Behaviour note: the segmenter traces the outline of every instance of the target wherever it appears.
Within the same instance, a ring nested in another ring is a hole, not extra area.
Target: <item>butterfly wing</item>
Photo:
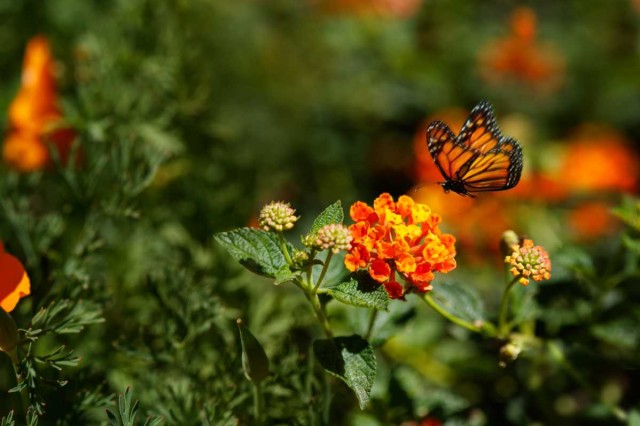
[[[499,146],[502,138],[503,138],[497,126],[492,106],[485,101],[482,101],[473,108],[469,116],[465,122],[457,138],[459,143],[471,149],[477,150],[481,153],[485,153]]]
[[[512,138],[502,138],[499,142],[496,147],[485,153],[478,153],[457,171],[455,179],[461,182],[468,193],[506,190],[515,187],[519,181],[521,175],[523,164],[523,159],[522,150],[519,144]]]
[[[483,101],[474,107],[457,137],[446,124],[439,121],[432,122],[427,130],[427,144],[431,155],[436,165],[445,179],[443,185],[444,191],[452,190],[460,194],[473,197],[473,192],[501,191],[514,187],[519,181],[523,164],[522,148],[514,139],[502,136],[497,125],[491,105]]]
[[[451,180],[456,174],[462,165],[469,161],[474,153],[459,144],[455,135],[446,124],[440,121],[433,121],[427,129],[427,145],[433,160],[443,176],[447,181]]]

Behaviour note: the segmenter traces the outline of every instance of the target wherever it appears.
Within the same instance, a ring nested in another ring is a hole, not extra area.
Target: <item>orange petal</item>
[[[27,131],[14,131],[6,138],[3,148],[3,159],[8,165],[21,172],[29,172],[41,169],[46,165],[49,155],[46,147],[40,141],[38,135]]]
[[[0,271],[2,271],[0,275],[0,307],[7,312],[11,312],[17,304],[19,299],[30,294],[30,280],[21,262],[15,257],[7,253],[0,253]]]
[[[387,262],[381,259],[375,259],[370,265],[369,269],[369,273],[371,277],[375,280],[379,282],[383,282],[388,281],[391,273],[391,269]]]

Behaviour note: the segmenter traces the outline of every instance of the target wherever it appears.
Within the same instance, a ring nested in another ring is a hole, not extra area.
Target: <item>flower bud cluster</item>
[[[281,202],[271,202],[262,208],[258,221],[260,227],[266,231],[274,230],[279,231],[288,230],[292,228],[299,217],[295,216],[295,209],[292,208],[289,203]]]
[[[530,280],[539,281],[551,279],[551,261],[547,252],[540,246],[534,246],[532,240],[525,239],[521,245],[513,245],[511,254],[505,257],[505,263],[512,265],[510,272],[516,277],[520,277],[519,282],[523,285],[528,285]]]

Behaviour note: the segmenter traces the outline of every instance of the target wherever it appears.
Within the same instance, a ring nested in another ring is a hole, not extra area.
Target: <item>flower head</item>
[[[505,263],[512,265],[510,272],[516,277],[520,277],[519,282],[525,286],[529,284],[529,280],[540,281],[550,279],[551,261],[547,252],[540,246],[534,246],[532,240],[526,239],[520,245],[516,244],[512,246],[512,253],[505,257]]]
[[[23,66],[21,88],[9,108],[9,120],[11,129],[5,140],[2,153],[4,161],[18,171],[27,172],[38,170],[51,163],[51,159],[45,143],[52,143],[58,151],[61,162],[65,162],[75,135],[73,130],[61,127],[62,114],[57,101],[57,95],[53,70],[53,60],[47,39],[39,35],[30,40],[27,46]]]
[[[2,244],[0,241],[0,307],[7,312],[11,312],[17,304],[20,298],[24,297],[30,294],[30,281],[23,265],[17,258],[5,252]]]
[[[353,239],[349,229],[345,226],[341,224],[329,224],[321,228],[314,234],[307,237],[306,241],[308,245],[317,249],[322,250],[332,249],[333,254],[343,250],[350,250]]]
[[[564,73],[564,60],[556,51],[553,46],[537,41],[536,36],[537,18],[534,11],[525,7],[520,7],[513,11],[511,19],[511,30],[509,35],[489,43],[480,57],[480,68],[482,77],[489,82],[503,84],[511,80],[522,83],[542,91],[554,91],[561,86]]]
[[[291,208],[289,203],[281,202],[271,202],[262,208],[258,221],[260,227],[267,231],[273,229],[277,231],[281,231],[291,229],[299,218],[295,216],[295,209]]]
[[[384,285],[391,298],[401,298],[406,290],[396,279],[396,274],[400,274],[417,292],[426,292],[431,290],[431,282],[435,277],[434,272],[448,272],[455,268],[455,238],[449,234],[443,234],[438,227],[441,217],[432,213],[427,205],[416,203],[410,196],[400,196],[396,203],[390,194],[384,192],[374,202],[373,208],[362,202],[357,202],[351,206],[350,214],[355,223],[349,227],[353,240],[349,252],[345,257],[345,266],[351,271],[367,268],[370,276],[376,281]]]

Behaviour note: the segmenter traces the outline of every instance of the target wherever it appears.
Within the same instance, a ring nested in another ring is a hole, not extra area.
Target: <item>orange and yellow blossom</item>
[[[405,292],[405,287],[396,280],[396,272],[411,285],[411,289],[421,292],[429,291],[436,272],[446,273],[456,268],[455,255],[455,238],[451,235],[442,233],[438,227],[441,217],[432,213],[429,207],[423,204],[415,203],[411,197],[404,195],[395,202],[390,194],[384,192],[374,202],[373,208],[360,200],[350,207],[350,215],[354,222],[349,229],[353,238],[350,250],[344,260],[346,268],[352,272],[367,268],[370,276],[383,285],[391,298],[401,298]]]
[[[518,282],[526,287],[529,283],[530,279],[537,281],[547,280],[551,278],[551,261],[548,254],[544,248],[538,245],[534,246],[533,241],[525,238],[521,245],[515,244],[511,247],[512,253],[505,257],[505,262],[513,266],[510,270],[514,277],[519,278]]]
[[[15,257],[8,253],[4,252],[4,246],[0,241],[0,307],[6,312],[11,312],[17,304],[20,298],[24,297],[30,294],[30,280],[21,262]]]
[[[72,129],[60,127],[62,116],[58,103],[53,70],[54,63],[47,39],[41,36],[31,38],[27,46],[23,65],[21,86],[19,91],[9,108],[9,115],[10,131],[4,142],[2,155],[5,162],[16,170],[23,172],[29,172],[41,169],[52,162],[46,144],[51,143],[55,146],[59,153],[61,160],[65,162],[75,135]]]

